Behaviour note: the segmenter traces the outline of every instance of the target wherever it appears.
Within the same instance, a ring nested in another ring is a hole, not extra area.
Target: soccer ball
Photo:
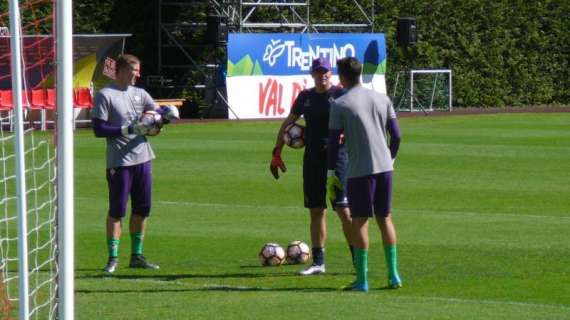
[[[299,124],[295,123],[290,123],[285,129],[283,135],[283,139],[286,145],[294,149],[299,149],[305,147],[304,135],[304,131],[305,127]]]
[[[148,133],[147,131],[146,135],[151,136],[155,136],[159,134],[162,128],[164,123],[161,115],[158,113],[154,111],[145,111],[139,120],[141,124],[143,124],[147,129],[148,127]]]
[[[286,252],[286,257],[287,263],[292,264],[302,264],[306,262],[310,257],[310,253],[309,246],[305,243],[301,241],[292,241],[288,246]]]
[[[268,243],[264,245],[259,253],[259,261],[262,266],[277,266],[282,264],[285,259],[285,252],[283,248],[279,244],[273,243]]]

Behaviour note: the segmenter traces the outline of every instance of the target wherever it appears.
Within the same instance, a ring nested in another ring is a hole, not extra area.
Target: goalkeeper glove
[[[144,124],[140,122],[135,122],[137,123],[129,124],[131,125],[121,127],[121,131],[123,135],[133,135],[131,134],[138,135],[146,135],[149,131],[149,127],[148,127]]]
[[[327,197],[332,200],[336,199],[336,191],[337,189],[341,191],[343,190],[343,187],[338,177],[335,172],[335,170],[328,170],[327,173],[327,180],[326,189]]]
[[[168,123],[176,119],[176,120],[180,119],[179,112],[178,108],[174,106],[170,105],[166,105],[168,106],[160,106],[163,119],[164,122],[165,120],[165,123]]]
[[[275,179],[279,179],[279,170],[280,168],[282,172],[286,172],[286,168],[285,164],[281,158],[281,149],[276,147],[275,147],[272,152],[272,159],[270,165],[270,170]]]

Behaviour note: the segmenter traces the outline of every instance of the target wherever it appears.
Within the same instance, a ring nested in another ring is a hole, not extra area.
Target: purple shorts
[[[392,193],[392,171],[361,177],[349,178],[347,182],[347,192],[350,209],[353,217],[368,217],[381,216],[386,217],[390,214]]]
[[[151,203],[152,177],[151,162],[149,161],[144,163],[132,166],[120,167],[107,169],[107,179],[109,191],[109,216],[116,218],[120,218],[125,217],[129,195],[131,198],[131,213],[144,217],[148,217],[150,213]]]

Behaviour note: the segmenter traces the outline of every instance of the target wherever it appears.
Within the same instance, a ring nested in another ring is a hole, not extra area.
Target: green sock
[[[131,243],[132,255],[142,255],[143,249],[143,240],[144,236],[143,233],[139,232],[133,232],[135,233],[131,233]]]
[[[108,237],[107,242],[109,257],[112,258],[116,258],[118,257],[119,241],[120,243],[119,239],[109,238]]]
[[[356,279],[357,283],[362,284],[367,283],[367,267],[368,253],[368,249],[362,249],[356,248],[354,249],[355,257],[355,263]]]
[[[397,268],[397,249],[396,245],[389,245],[384,247],[385,256],[387,265],[388,273],[389,280],[397,280],[399,283],[399,276]]]

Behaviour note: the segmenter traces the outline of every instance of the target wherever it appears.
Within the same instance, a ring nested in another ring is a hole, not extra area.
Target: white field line
[[[555,305],[531,303],[512,301],[486,300],[480,299],[465,299],[430,296],[393,296],[392,299],[412,301],[429,302],[438,301],[453,304],[472,304],[495,305],[504,305],[521,307],[547,309],[553,309],[566,311],[570,311],[570,306],[560,305]],[[165,283],[172,284],[184,287],[219,290],[252,291],[273,291],[273,288],[238,286],[211,284],[204,284],[199,286],[184,282],[178,281],[167,281],[148,279],[120,279],[119,281],[138,282],[164,285]],[[111,281],[117,281],[114,277]],[[291,292],[295,290],[295,288],[291,288]],[[337,293],[342,294],[340,290]]]
[[[472,216],[487,216],[502,217],[509,218],[507,217],[518,218],[525,218],[546,219],[550,219],[562,221],[570,222],[570,216],[555,216],[543,215],[521,214],[506,213],[496,212],[492,213],[488,212],[482,213],[483,212],[460,211],[452,211],[424,209],[395,209],[396,212],[426,214],[442,215],[453,216],[463,216],[467,215]]]
[[[550,219],[562,222],[570,222],[570,216],[554,216],[542,215],[522,214],[504,213],[498,212],[492,213],[486,212],[486,213],[470,211],[452,211],[425,209],[402,209],[394,208],[395,213],[414,214],[414,213],[423,214],[457,216],[463,216],[467,215],[483,217],[482,216],[514,218],[514,220],[522,218],[545,219]],[[169,206],[187,206],[213,208],[232,208],[255,209],[295,210],[305,210],[302,205],[296,206],[266,205],[233,204],[204,202],[182,201],[172,201],[158,200],[153,203]],[[92,201],[97,200],[96,198],[86,197],[76,197],[75,199]]]
[[[502,213],[487,213],[463,211],[443,211],[439,210],[399,209],[395,208],[395,212],[411,213],[432,214],[439,215],[443,214],[451,216],[473,215],[474,216],[494,216],[518,218],[554,219],[555,220],[566,220],[570,223],[570,216],[555,216],[522,214]],[[182,201],[156,201],[157,203],[165,205],[178,205],[204,207],[236,208],[255,209],[277,209],[300,210],[305,210],[301,205],[297,206],[260,205],[229,204],[217,203],[206,203]]]

